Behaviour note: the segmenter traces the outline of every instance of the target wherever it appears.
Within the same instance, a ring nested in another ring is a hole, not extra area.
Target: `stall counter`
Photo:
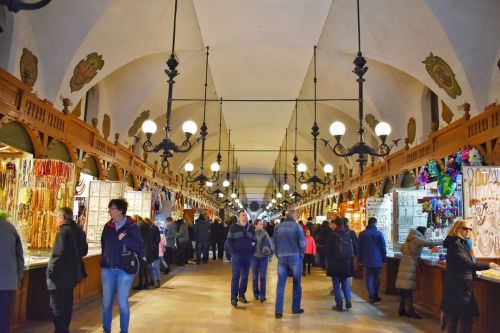
[[[500,317],[498,311],[498,301],[500,298],[500,279],[479,273],[473,284],[473,290],[479,309],[480,316],[474,320],[473,332],[495,332],[500,325]],[[445,274],[445,266],[436,262],[433,258],[423,257],[422,273],[419,279],[419,287],[414,294],[414,303],[418,310],[429,315],[439,318],[441,313],[441,298],[443,285]],[[397,253],[388,256],[386,265],[382,268],[380,285],[381,291],[391,295],[397,295],[398,291],[395,285],[401,254]]]

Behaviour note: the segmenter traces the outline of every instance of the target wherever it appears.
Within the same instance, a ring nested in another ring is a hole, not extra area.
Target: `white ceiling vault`
[[[318,98],[357,98],[357,85],[352,62],[357,51],[356,0],[179,0],[176,49],[180,62],[173,92],[174,98],[203,98],[205,61],[204,47],[210,46],[208,98],[247,99],[276,99],[313,98],[313,46],[317,44]],[[0,64],[19,78],[19,61],[24,47],[38,57],[39,74],[33,91],[61,108],[60,96],[68,97],[76,104],[81,98],[89,107],[89,113],[101,120],[106,113],[111,116],[111,141],[115,132],[122,133],[120,140],[126,146],[133,142],[127,134],[134,121],[144,110],[148,110],[160,129],[154,137],[155,142],[161,138],[166,108],[167,88],[165,71],[171,45],[174,0],[91,0],[79,1],[53,0],[41,10],[12,14],[1,7],[4,29],[0,36]],[[454,120],[464,114],[456,108],[466,102],[471,104],[472,114],[480,113],[486,105],[498,101],[500,93],[500,71],[497,64],[500,56],[500,0],[439,0],[360,0],[362,47],[369,69],[365,77],[365,113],[390,123],[393,129],[392,139],[406,138],[406,125],[410,117],[416,118],[417,136],[415,144],[424,140],[429,132],[429,88],[454,112]],[[294,103],[223,102],[222,148],[227,150],[228,140],[227,130],[231,128],[231,142],[239,150],[273,150],[266,152],[235,152],[242,173],[270,173],[278,163],[278,148],[284,148],[285,128],[289,129],[288,148],[293,148],[295,120]],[[358,110],[357,102],[319,102],[317,106],[320,138],[331,139],[328,129],[331,122],[341,119],[347,126],[346,144],[355,144]],[[451,67],[463,93],[453,99],[433,81],[422,63],[430,53],[443,58]],[[105,64],[95,77],[79,91],[71,92],[69,83],[76,65],[93,51],[102,56]],[[181,125],[188,117],[201,125],[203,102],[174,102],[172,115],[173,137],[177,142],[182,140]],[[300,102],[298,108],[298,150],[312,150],[313,103]],[[207,114],[208,136],[205,168],[209,168],[217,153],[219,103],[208,103]],[[244,174],[243,180],[248,200],[262,200],[270,177]],[[320,168],[326,163],[334,164],[336,174],[339,168],[357,168],[356,163],[337,158],[320,143],[318,158]],[[199,167],[201,149],[198,145],[188,153],[176,155],[171,161],[172,170],[179,170],[188,160]],[[286,162],[288,174],[292,171],[292,154],[282,154],[281,173]],[[312,152],[299,152],[299,159],[312,168]],[[377,142],[372,129],[365,123],[368,133],[366,139],[373,144]],[[222,171],[226,172],[227,154],[223,153]]]

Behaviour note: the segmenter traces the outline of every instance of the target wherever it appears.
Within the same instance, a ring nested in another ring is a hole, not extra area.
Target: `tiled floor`
[[[131,308],[130,333],[187,332],[191,333],[206,332],[216,333],[221,332],[331,332],[336,331],[345,332],[439,332],[439,322],[433,318],[418,320],[399,317],[397,313],[398,305],[397,297],[382,295],[383,301],[378,305],[371,305],[366,302],[366,295],[361,281],[354,279],[353,309],[340,313],[331,310],[333,299],[329,294],[330,281],[320,269],[314,268],[312,274],[303,278],[303,291],[302,306],[306,313],[299,315],[291,315],[291,278],[287,283],[284,315],[282,319],[274,319],[274,304],[276,280],[276,259],[269,265],[268,276],[268,301],[263,304],[254,300],[246,305],[239,304],[237,310],[230,305],[230,263],[222,262],[211,262],[207,265],[190,265],[177,269],[163,279],[161,288],[132,293],[130,298]],[[75,311],[71,327],[71,332],[101,332],[101,309],[99,300]],[[32,322],[28,324],[27,332],[52,332],[53,328],[50,322]],[[113,332],[119,332],[119,318],[116,310],[113,322]],[[246,298],[253,300],[250,280]]]

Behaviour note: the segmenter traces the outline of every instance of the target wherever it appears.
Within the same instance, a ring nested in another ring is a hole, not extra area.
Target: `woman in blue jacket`
[[[111,219],[104,227],[101,238],[102,256],[101,266],[103,295],[103,307],[102,311],[103,327],[103,332],[111,332],[112,312],[113,299],[116,293],[119,308],[120,318],[120,331],[124,333],[128,332],[129,321],[130,317],[130,309],[128,299],[132,283],[134,278],[134,274],[130,274],[123,270],[121,259],[121,255],[124,249],[135,252],[142,258],[143,245],[142,239],[138,228],[130,217],[126,215],[128,204],[124,199],[114,199],[109,202],[108,209]]]

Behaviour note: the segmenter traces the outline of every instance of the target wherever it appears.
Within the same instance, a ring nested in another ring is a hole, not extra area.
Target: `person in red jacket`
[[[305,255],[303,259],[303,270],[302,275],[305,276],[306,274],[306,263],[307,265],[307,270],[309,275],[311,272],[311,266],[314,262],[314,258],[316,254],[316,244],[314,239],[311,235],[310,230],[306,228],[305,231],[306,238],[305,236],[306,244]]]

